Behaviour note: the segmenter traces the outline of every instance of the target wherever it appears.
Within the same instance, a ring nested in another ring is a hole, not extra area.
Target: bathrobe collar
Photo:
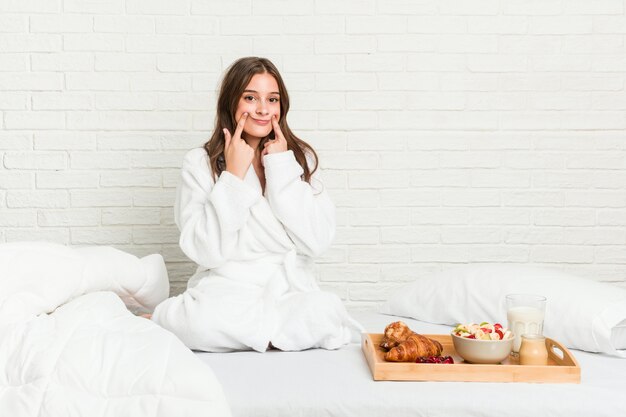
[[[262,195],[263,195],[263,190],[259,179],[254,168],[253,164],[250,164],[243,181],[252,187],[256,190]]]

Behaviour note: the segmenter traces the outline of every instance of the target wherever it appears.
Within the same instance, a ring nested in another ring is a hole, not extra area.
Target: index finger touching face
[[[278,123],[278,117],[275,115],[273,115],[272,118],[272,125],[275,132],[276,139],[283,140],[284,140],[284,137],[282,132]]]
[[[235,130],[234,137],[241,138],[241,134],[247,118],[248,114],[247,112],[243,113],[238,122]]]

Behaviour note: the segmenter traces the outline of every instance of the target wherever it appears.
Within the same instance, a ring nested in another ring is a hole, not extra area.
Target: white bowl
[[[454,347],[458,355],[462,357],[467,362],[481,364],[496,364],[501,362],[508,357],[512,349],[514,339],[512,336],[504,340],[490,340],[470,339],[458,336],[451,332]]]

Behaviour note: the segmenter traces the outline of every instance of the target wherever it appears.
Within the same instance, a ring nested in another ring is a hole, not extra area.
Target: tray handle
[[[548,352],[550,358],[555,361],[558,365],[565,366],[578,366],[578,365],[567,348],[566,348],[558,342],[550,338],[546,338],[546,345]]]

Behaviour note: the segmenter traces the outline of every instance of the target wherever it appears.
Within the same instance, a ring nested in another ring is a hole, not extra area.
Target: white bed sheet
[[[580,417],[626,416],[626,360],[618,358],[572,350],[581,367],[581,384],[554,384],[450,382],[408,382],[374,381],[359,345],[353,344],[336,351],[312,350],[301,352],[269,351],[263,354],[255,352],[217,353],[196,353],[199,358],[210,365],[222,385],[235,417],[288,417],[352,416],[356,417],[405,416],[469,416],[518,417],[539,416]],[[368,312],[353,312],[353,316],[371,333],[381,333],[388,323],[401,319],[417,332],[437,334],[450,332],[450,327]]]

